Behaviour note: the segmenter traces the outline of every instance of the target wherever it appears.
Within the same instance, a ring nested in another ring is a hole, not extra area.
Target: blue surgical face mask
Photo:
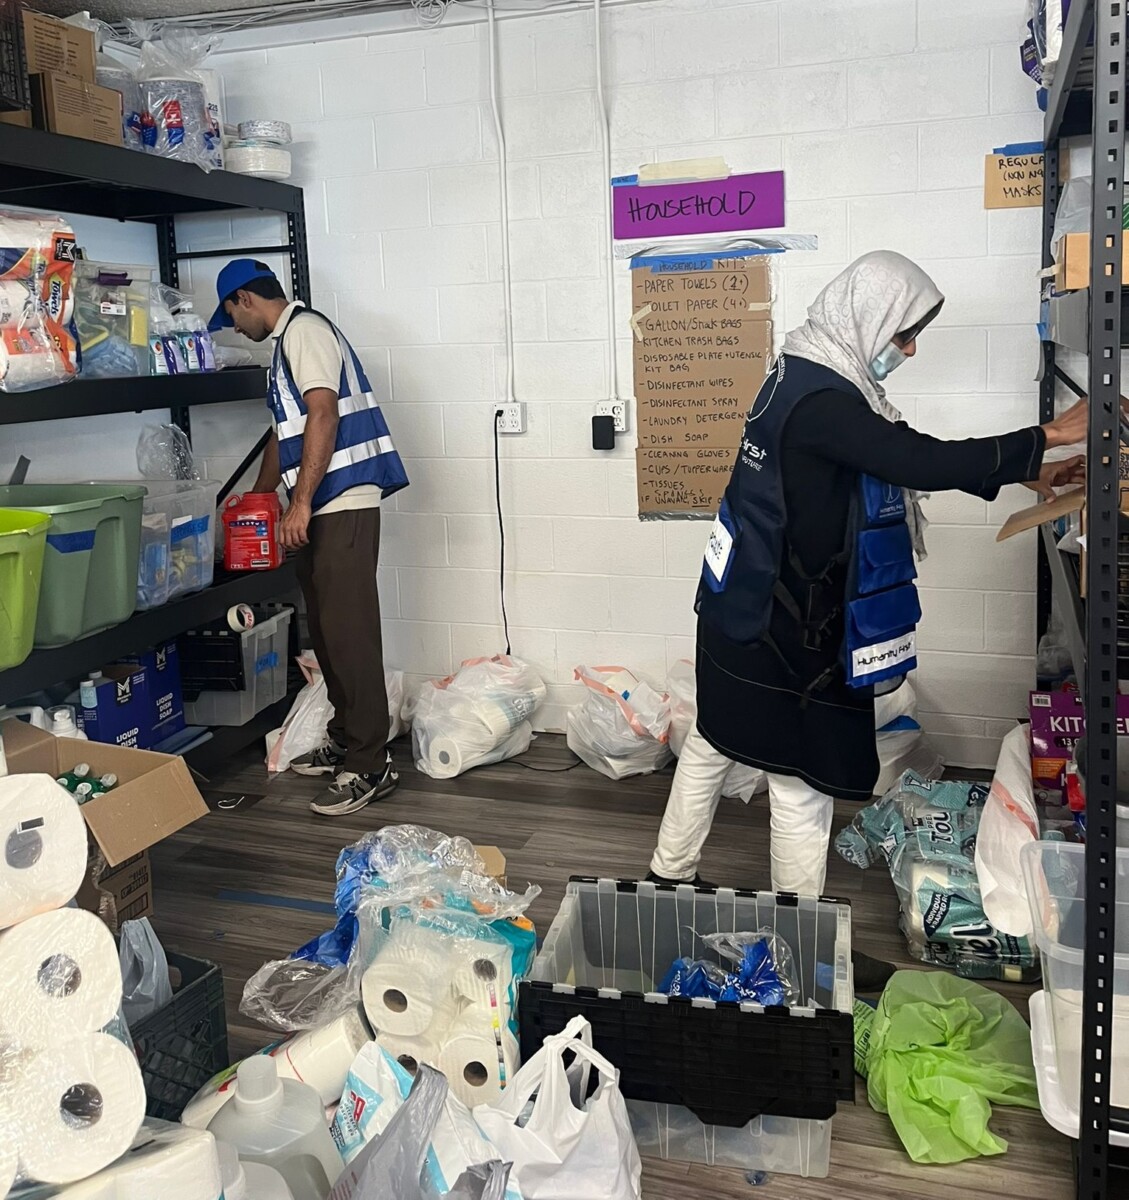
[[[872,360],[870,368],[875,378],[878,382],[884,381],[890,373],[907,360],[907,355],[892,341],[883,351]]]

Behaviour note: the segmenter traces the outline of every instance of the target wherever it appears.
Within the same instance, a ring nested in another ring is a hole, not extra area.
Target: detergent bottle
[[[278,541],[278,525],[281,518],[281,505],[277,493],[246,493],[242,496],[230,495],[224,506],[222,516],[225,534],[224,547],[224,565],[227,570],[237,571],[275,569],[283,560],[283,553]]]

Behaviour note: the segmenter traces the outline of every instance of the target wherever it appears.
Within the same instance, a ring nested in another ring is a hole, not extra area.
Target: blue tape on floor
[[[335,915],[336,911],[333,903],[259,893],[221,889],[217,894],[218,899],[239,903],[284,908]]]

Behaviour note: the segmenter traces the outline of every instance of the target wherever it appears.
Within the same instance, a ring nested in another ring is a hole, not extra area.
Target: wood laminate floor
[[[400,746],[401,787],[390,800],[349,817],[329,820],[312,815],[306,804],[324,785],[288,774],[268,780],[259,753],[246,753],[201,787],[213,813],[153,849],[157,929],[167,947],[217,961],[224,969],[232,1056],[237,1058],[269,1041],[271,1036],[237,1011],[245,980],[264,960],[282,957],[333,922],[318,904],[332,903],[334,861],[341,847],[383,824],[413,822],[501,847],[507,858],[511,885],[538,884],[543,890],[529,912],[541,934],[550,926],[570,874],[638,878],[645,874],[670,784],[670,773],[613,783],[582,766],[559,774],[539,773],[512,764],[480,769],[452,782],[417,775]],[[776,1175],[754,1190],[739,1171],[673,1162],[644,1161],[645,1200],[838,1200],[850,1196],[876,1200],[975,1200],[1011,1196],[1032,1200],[1067,1200],[1074,1195],[1069,1143],[1032,1111],[997,1108],[992,1127],[1011,1144],[1003,1157],[944,1167],[919,1167],[907,1158],[886,1117],[871,1111],[860,1082],[854,1104],[841,1105],[834,1120],[831,1174],[822,1180]],[[767,804],[724,800],[719,810],[701,868],[704,877],[725,885],[768,888]],[[852,901],[855,944],[868,952],[911,967],[896,922],[896,898],[886,870],[859,871],[832,854],[826,892]],[[560,738],[541,738],[525,762],[550,769],[573,761]],[[999,986],[1024,1014],[1030,987]],[[836,830],[851,817],[852,806],[843,804],[837,813]]]

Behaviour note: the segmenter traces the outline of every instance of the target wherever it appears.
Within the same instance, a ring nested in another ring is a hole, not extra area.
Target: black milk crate
[[[13,0],[0,0],[0,110],[28,110],[31,104],[24,49],[22,5]]]
[[[841,1100],[854,1100],[850,906],[844,902],[779,894],[573,877],[519,998],[522,1060],[534,1053],[547,1035],[561,1031],[573,1015],[583,1014],[592,1024],[594,1046],[620,1070],[620,1087],[628,1100],[683,1107],[707,1126],[742,1127],[762,1116],[828,1120]],[[712,932],[752,932],[769,927],[790,946],[805,1007],[788,1009],[668,998],[655,990],[677,957],[717,959],[699,937]]]
[[[181,981],[170,1002],[145,1019],[133,1024],[130,1030],[141,1069],[147,1098],[146,1116],[177,1122],[189,1101],[206,1081],[230,1065],[222,972],[217,964],[167,951],[168,964],[180,972]]]

